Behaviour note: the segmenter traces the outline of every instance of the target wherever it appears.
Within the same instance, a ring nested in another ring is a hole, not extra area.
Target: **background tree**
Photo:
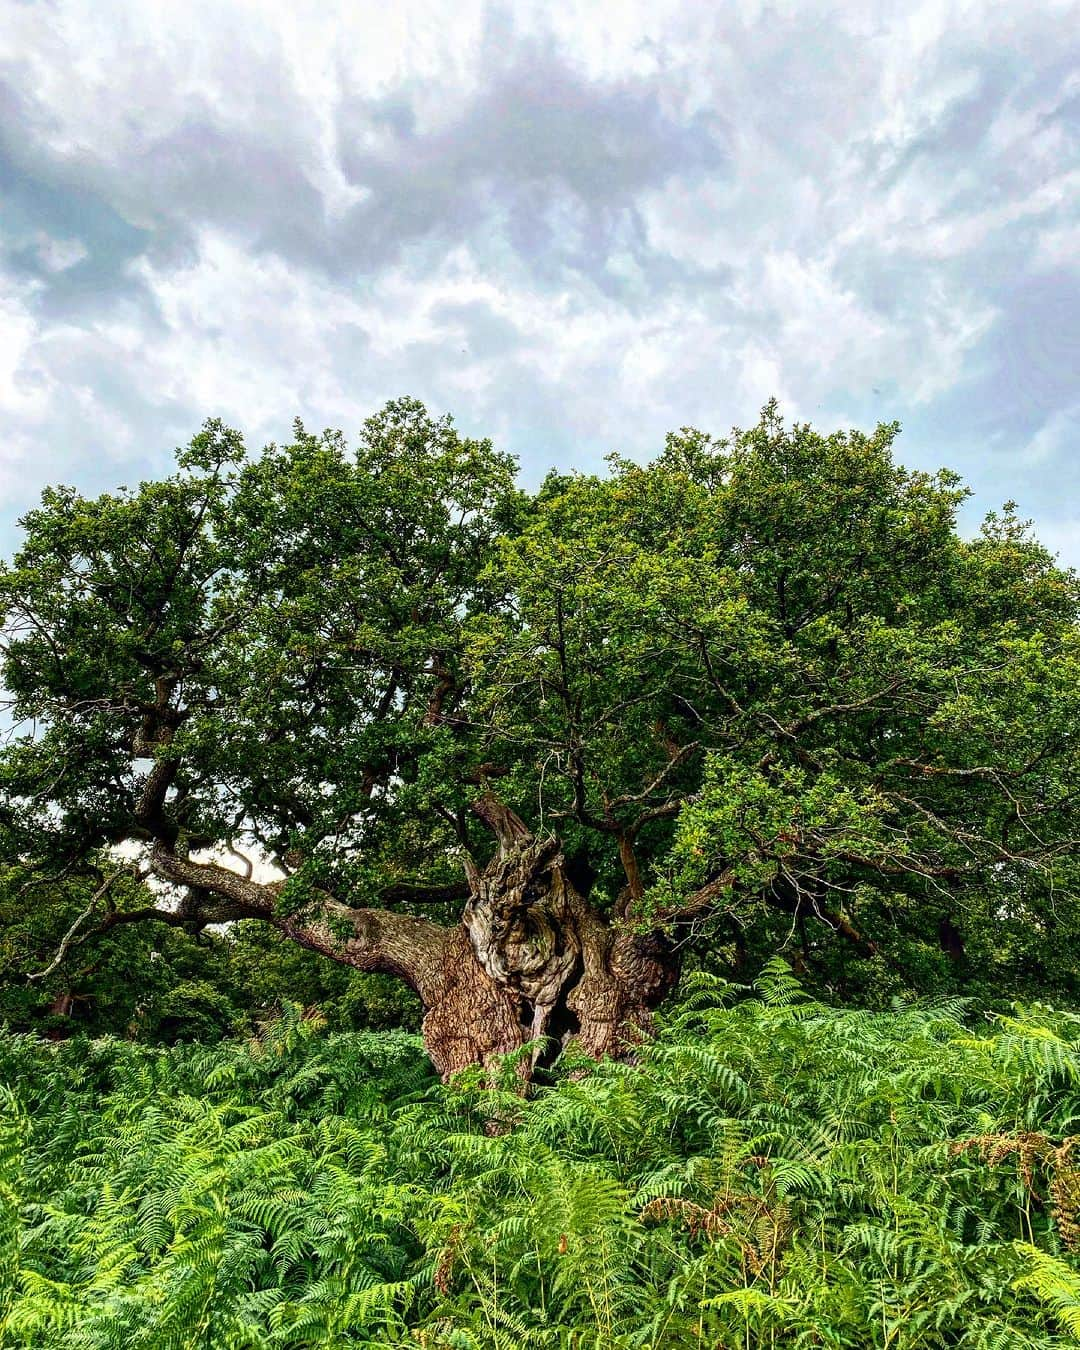
[[[119,845],[158,892],[135,906],[104,884],[83,930],[101,940],[141,918],[189,928],[248,918],[348,966],[400,976],[421,998],[428,1051],[443,1074],[546,1037],[550,1051],[572,1035],[592,1054],[619,1053],[676,981],[685,951],[723,951],[736,966],[779,946],[834,991],[957,983],[990,953],[1006,978],[1068,983],[1062,950],[1077,934],[1078,588],[1008,510],[971,542],[958,536],[954,515],[965,494],[953,475],[908,473],[892,461],[895,426],[824,436],[766,409],[758,425],[725,441],[683,430],[647,468],[614,458],[607,477],[552,475],[533,497],[515,490],[512,460],[402,399],[367,421],[355,454],[332,432],[247,456],[238,435],[213,422],[180,454],[173,478],[93,500],[52,488],[25,521],[26,543],[0,579],[6,614],[5,680],[22,728],[0,765],[9,855],[56,882],[94,864],[108,877]]]

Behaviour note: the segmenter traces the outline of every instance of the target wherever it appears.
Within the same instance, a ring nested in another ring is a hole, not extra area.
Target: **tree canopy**
[[[722,439],[684,428],[645,466],[614,455],[605,474],[550,474],[535,493],[517,487],[513,459],[404,398],[367,420],[354,449],[336,431],[313,436],[297,423],[292,443],[249,454],[238,434],[212,421],[179,454],[173,476],[95,498],[51,487],[24,521],[25,542],[0,576],[6,686],[16,729],[0,761],[3,839],[27,906],[44,904],[73,875],[97,879],[71,945],[143,917],[189,927],[253,916],[342,961],[404,975],[432,1007],[430,964],[445,963],[462,916],[485,971],[540,1007],[558,949],[564,986],[577,948],[561,945],[562,894],[580,896],[608,934],[629,934],[665,963],[689,959],[743,973],[780,948],[809,980],[843,998],[931,988],[1077,992],[1068,950],[1080,937],[1077,848],[1080,837],[1080,588],[1007,505],[969,539],[956,526],[966,491],[954,474],[906,471],[893,458],[896,424],[826,435],[766,407],[757,425]],[[513,913],[489,898],[526,844],[534,870],[564,867],[566,880],[544,894],[521,872]],[[606,936],[609,971],[630,959]]]

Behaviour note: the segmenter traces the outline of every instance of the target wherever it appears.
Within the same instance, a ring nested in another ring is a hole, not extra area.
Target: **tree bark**
[[[280,911],[283,882],[260,884],[218,865],[190,861],[161,844],[153,852],[153,870],[159,877],[185,888],[187,897],[177,909],[113,915],[113,923],[151,916],[173,923],[226,921],[246,917],[262,919],[299,944],[360,970],[388,972],[408,982],[424,1005],[423,1038],[433,1064],[444,1080],[468,1065],[486,1065],[533,1042],[537,1043],[519,1067],[523,1080],[572,1040],[594,1058],[627,1054],[649,1024],[651,1013],[677,979],[677,958],[659,937],[640,935],[624,925],[609,923],[572,884],[558,839],[536,839],[518,816],[488,794],[474,808],[496,836],[497,851],[483,871],[467,861],[469,893],[461,923],[451,927],[388,910],[352,908],[319,891],[294,914]]]
[[[571,1040],[596,1058],[626,1054],[647,1027],[653,1010],[674,984],[679,970],[674,953],[658,938],[641,935],[622,925],[613,926],[574,888],[558,839],[537,840],[521,820],[488,793],[473,807],[497,836],[497,852],[482,874],[470,867],[470,896],[463,919],[476,960],[491,980],[514,1000],[519,1027],[518,1042],[538,1041],[530,1063],[550,1058]]]

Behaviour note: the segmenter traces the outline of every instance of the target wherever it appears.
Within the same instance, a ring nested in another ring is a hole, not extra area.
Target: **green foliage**
[[[242,846],[290,873],[269,917],[280,922],[318,897],[455,921],[465,849],[482,864],[491,843],[468,807],[489,780],[534,831],[558,833],[595,906],[684,937],[689,914],[701,963],[745,979],[783,945],[819,992],[885,1007],[893,995],[962,988],[984,1003],[1043,994],[1076,1002],[1080,904],[1076,842],[1080,837],[1080,589],[1007,506],[972,541],[957,533],[955,512],[967,493],[952,473],[908,472],[893,460],[896,425],[826,435],[765,408],[758,424],[722,440],[684,428],[648,466],[613,458],[606,476],[552,475],[534,495],[515,490],[512,459],[401,398],[365,422],[355,449],[330,431],[250,454],[233,431],[209,422],[166,480],[90,499],[53,487],[24,521],[25,543],[0,576],[5,680],[21,732],[0,758],[0,843],[39,877],[78,876],[117,843],[169,852]],[[213,922],[213,872],[185,900]],[[711,886],[708,922],[695,897]]]
[[[248,1043],[161,1049],[102,1039],[49,1046],[22,1036],[0,1037],[0,1227],[0,1346],[87,1350],[114,1347],[484,1347],[666,1348],[773,1346],[1064,1350],[1080,1330],[1080,1175],[1073,1152],[1080,1113],[1080,1018],[1036,1006],[971,1026],[955,1000],[926,1001],[882,1012],[830,1010],[807,995],[782,962],[767,968],[756,997],[703,975],[635,1066],[607,1063],[571,1074],[527,1100],[471,1072],[447,1089],[432,1080],[417,1039],[400,1033],[332,1035],[295,1005]]]
[[[66,933],[86,928],[87,909],[101,878],[73,877],[37,886],[26,868],[9,868],[0,874],[0,1025],[62,1037],[77,1029],[88,1033],[161,1038],[198,1033],[216,1038],[232,1029],[242,1014],[227,974],[223,940],[205,934],[197,941],[183,930],[135,924],[121,926],[109,934],[109,940],[73,947],[67,960],[52,966]],[[150,897],[126,878],[113,889],[120,904],[146,904]],[[179,1007],[189,995],[203,1005],[201,1011]]]
[[[493,570],[513,602],[476,618],[469,633],[483,713],[514,751],[518,809],[542,817],[588,855],[609,897],[624,884],[613,848],[597,847],[598,833],[633,841],[647,891],[635,912],[645,925],[690,910],[701,888],[727,878],[708,935],[715,965],[747,975],[783,943],[819,990],[885,1005],[893,994],[964,988],[984,1002],[1047,990],[1073,1001],[1079,995],[1071,953],[1080,934],[1077,869],[1080,679],[1077,578],[1057,567],[1009,508],[972,542],[957,536],[954,512],[966,494],[953,474],[908,473],[891,456],[896,427],[824,436],[807,426],[786,427],[771,404],[757,426],[724,442],[684,430],[651,466],[614,459],[610,476],[552,479],[520,534],[504,540]]]
[[[380,860],[379,849],[413,845],[420,863],[431,854],[405,800],[371,790],[392,776],[413,781],[424,753],[440,754],[439,737],[424,721],[436,688],[456,675],[464,611],[476,602],[477,575],[513,497],[510,461],[485,442],[460,438],[447,418],[435,421],[415,400],[399,399],[366,421],[358,449],[350,451],[339,434],[310,435],[297,423],[294,442],[249,458],[238,435],[212,422],[180,456],[172,478],[90,500],[67,488],[50,489],[24,521],[26,540],[11,566],[0,569],[0,610],[5,616],[4,681],[26,733],[1,760],[0,785],[11,842],[39,862],[67,865],[96,848],[163,830],[223,842],[240,838],[272,857],[302,850],[308,865],[296,883],[321,881],[336,867],[355,886],[416,869],[400,857]],[[141,807],[149,760],[165,767],[178,798],[168,826]],[[365,832],[366,858],[359,866],[348,825]]]
[[[229,932],[226,949],[228,974],[236,990],[235,1002],[257,1020],[265,1018],[284,1001],[301,997],[306,1005],[316,1005],[332,1031],[405,1028],[414,1031],[419,1029],[421,1014],[419,1000],[403,983],[386,975],[364,973],[327,960],[296,945],[267,925],[254,922],[240,922]]]
[[[247,1031],[274,1015],[282,1001],[300,996],[308,1006],[318,1006],[334,1031],[420,1026],[419,1000],[403,985],[387,976],[364,973],[327,961],[289,941],[265,925],[242,922],[225,931],[197,934],[159,924],[125,924],[72,950],[70,957],[40,980],[27,976],[48,971],[65,935],[86,909],[96,882],[73,878],[27,892],[25,869],[11,869],[0,875],[0,1025],[53,1037],[104,1033],[151,1042],[208,1041]],[[137,888],[133,903],[148,903],[151,897]]]

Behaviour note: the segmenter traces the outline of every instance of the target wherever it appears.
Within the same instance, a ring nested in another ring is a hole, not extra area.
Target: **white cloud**
[[[1042,466],[1051,465],[1066,455],[1074,459],[1080,454],[1080,399],[1072,405],[1055,411],[1030,439],[1020,452],[1020,459],[1029,470],[1038,471]]]
[[[63,272],[74,266],[89,256],[86,247],[77,239],[56,239],[39,230],[34,238],[34,247],[44,267],[50,272]]]
[[[407,1],[394,5],[197,0],[181,9],[161,0],[62,0],[10,7],[0,34],[0,170],[7,184],[0,334],[0,483],[14,512],[51,476],[103,486],[113,477],[161,470],[170,447],[212,413],[232,419],[256,440],[286,434],[292,417],[349,428],[385,398],[411,391],[521,452],[532,475],[552,461],[593,463],[608,447],[645,454],[672,425],[744,422],[774,393],[790,414],[823,422],[898,416],[916,429],[900,453],[921,463],[957,462],[991,501],[1010,496],[1050,523],[1076,448],[1059,430],[1075,397],[1078,194],[1080,80],[1068,47],[1080,30],[1077,0],[986,6],[967,0],[697,5],[685,0],[626,0],[618,5]]]
[[[27,304],[26,287],[22,296],[13,286],[6,295],[0,287],[0,406],[15,414],[25,411],[36,402],[33,390],[26,383],[27,359],[37,331],[37,325]]]

